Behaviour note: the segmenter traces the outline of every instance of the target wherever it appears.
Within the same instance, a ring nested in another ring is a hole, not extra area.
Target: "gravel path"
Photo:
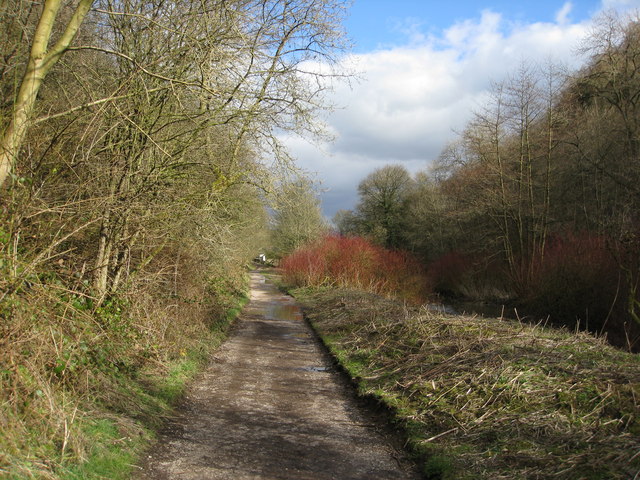
[[[331,366],[291,297],[282,295],[259,274],[253,273],[251,281],[251,298],[228,341],[218,351],[207,370],[190,391],[179,413],[162,434],[138,477],[142,480],[191,479],[404,479],[418,478],[401,452],[392,447],[381,426],[360,407],[351,390]]]

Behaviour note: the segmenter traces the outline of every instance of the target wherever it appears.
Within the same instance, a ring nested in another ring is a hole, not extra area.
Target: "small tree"
[[[288,254],[300,247],[323,236],[330,229],[320,209],[320,202],[314,191],[312,183],[308,179],[300,178],[283,186],[279,200],[279,205],[276,210],[273,217],[274,224],[272,232],[272,242],[275,254],[280,257]]]
[[[404,204],[413,181],[410,175],[402,165],[389,165],[376,170],[369,175],[359,184],[358,189],[360,200],[356,211],[361,223],[364,233],[378,243],[388,248],[396,248],[401,245],[402,237]]]
[[[360,220],[354,211],[342,209],[337,211],[332,220],[339,234],[343,236],[354,236],[361,235],[360,226]]]

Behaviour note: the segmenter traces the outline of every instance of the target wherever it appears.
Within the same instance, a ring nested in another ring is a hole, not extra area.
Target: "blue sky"
[[[348,68],[359,72],[360,81],[338,85],[329,99],[339,107],[326,118],[327,129],[336,140],[318,145],[293,136],[283,138],[301,168],[320,181],[322,206],[325,214],[329,219],[340,209],[353,209],[357,202],[357,184],[374,170],[388,164],[401,164],[413,173],[426,170],[446,145],[462,130],[474,111],[480,108],[492,81],[503,80],[524,62],[539,64],[551,61],[565,65],[570,70],[580,67],[585,60],[577,52],[581,42],[592,29],[594,18],[604,10],[615,9],[623,13],[640,8],[640,0],[509,1],[431,0],[355,0],[345,24],[348,33],[355,45],[353,51],[342,60]]]
[[[535,22],[554,22],[558,14],[568,2],[571,6],[567,21],[580,22],[590,19],[601,8],[602,2],[596,0],[567,2],[554,0],[500,0],[490,1],[456,0],[355,0],[345,24],[350,36],[355,42],[354,51],[361,53],[405,44],[407,40],[407,30],[414,29],[425,35],[438,35],[445,29],[456,23],[481,16],[482,12],[487,10],[502,14],[511,23],[529,24]]]

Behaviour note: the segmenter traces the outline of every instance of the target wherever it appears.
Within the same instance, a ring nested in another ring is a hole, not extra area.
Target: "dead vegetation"
[[[344,290],[300,290],[293,292],[304,305],[307,316],[340,362],[356,381],[362,394],[375,396],[391,407],[406,430],[410,448],[421,458],[427,478],[553,479],[628,479],[640,476],[640,358],[608,346],[605,341],[585,334],[497,319],[445,315],[415,308],[370,294]]]
[[[158,282],[151,283],[149,289],[138,288],[97,306],[89,296],[62,287],[63,283],[50,280],[32,283],[0,304],[0,418],[0,478],[20,479],[97,478],[128,478],[134,453],[138,453],[153,427],[158,426],[183,388],[185,380],[222,340],[230,318],[225,316],[227,311],[238,304],[242,282],[239,278],[237,285],[228,284],[203,292],[200,284],[183,281],[177,294],[172,295]],[[109,462],[107,467],[96,471],[82,470],[82,465],[93,459],[94,463]],[[112,456],[104,459],[107,452],[95,450],[97,443]]]

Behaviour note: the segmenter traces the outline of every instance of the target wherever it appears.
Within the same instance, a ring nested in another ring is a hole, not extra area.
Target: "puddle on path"
[[[299,306],[294,304],[281,303],[276,301],[277,302],[270,303],[266,308],[265,317],[272,320],[281,320],[290,321],[303,320],[302,312]]]

